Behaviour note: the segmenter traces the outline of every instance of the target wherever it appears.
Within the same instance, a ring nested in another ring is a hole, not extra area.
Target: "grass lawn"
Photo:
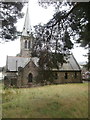
[[[54,85],[50,85],[42,87],[30,88],[22,88],[18,89],[12,88],[6,89],[2,91],[3,100],[2,107],[2,114],[3,118],[88,118],[88,83],[79,83],[77,84],[70,84]]]
[[[2,81],[0,81],[0,120],[1,120],[2,116]]]

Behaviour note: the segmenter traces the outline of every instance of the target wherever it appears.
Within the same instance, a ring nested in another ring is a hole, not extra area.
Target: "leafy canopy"
[[[0,37],[4,39],[2,40],[6,40],[4,41],[9,40],[13,40],[17,37],[17,33],[18,33],[16,28],[15,23],[17,23],[18,19],[22,18],[24,14],[21,12],[23,11],[21,11],[24,5],[24,3],[18,2],[0,2],[0,5],[1,9],[0,14],[2,26],[0,29],[1,29],[1,32]]]
[[[38,3],[44,7],[47,7],[47,5],[54,4],[54,5],[56,8],[56,13],[54,14],[52,19],[50,19],[48,23],[43,25],[39,24],[40,25],[35,26],[35,36],[36,40],[33,49],[33,55],[37,55],[40,59],[39,61],[39,65],[41,69],[43,78],[45,79],[45,74],[43,71],[49,70],[49,71],[53,69],[53,67],[58,69],[61,63],[62,66],[64,62],[66,62],[65,58],[67,58],[63,56],[67,56],[70,52],[70,49],[72,49],[74,44],[73,41],[78,42],[76,43],[81,43],[81,46],[90,48],[90,35],[89,37],[90,29],[90,2],[86,3],[87,2],[82,3],[78,2],[73,3],[69,2],[62,2],[62,3],[58,1],[54,2],[42,2],[42,0],[40,4],[40,2]],[[88,69],[90,69],[90,52],[89,50],[88,61]],[[61,55],[63,57],[55,57],[59,55],[59,56]],[[67,9],[62,9],[63,7]],[[50,77],[48,74],[48,78]]]

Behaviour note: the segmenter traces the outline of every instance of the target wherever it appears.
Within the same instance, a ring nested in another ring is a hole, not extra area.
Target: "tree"
[[[0,7],[1,9],[0,14],[2,26],[0,29],[2,30],[0,30],[1,32],[0,37],[4,39],[2,40],[6,40],[4,41],[9,40],[14,40],[17,36],[17,32],[18,34],[15,24],[15,22],[16,24],[18,19],[23,17],[23,15],[24,15],[21,11],[24,5],[24,3],[18,2],[0,2]]]
[[[65,58],[67,58],[63,56],[67,56],[69,54],[69,50],[73,47],[72,39],[78,43],[81,43],[81,46],[85,46],[84,47],[88,46],[89,49],[90,47],[90,39],[89,35],[90,31],[90,14],[89,16],[90,10],[90,2],[88,3],[74,3],[64,2],[62,3],[58,1],[56,2],[48,2],[41,3],[41,5],[46,7],[47,6],[46,4],[51,5],[49,4],[53,4],[56,6],[56,10],[57,10],[53,17],[47,24],[43,25],[38,24],[40,25],[35,26],[35,34],[36,40],[33,51],[34,55],[36,55],[40,58],[39,63],[40,68],[41,68],[43,79],[45,79],[45,73],[43,72],[50,71],[54,68],[59,68],[56,66],[62,66],[64,62],[66,62]],[[90,69],[90,52],[89,50],[88,59],[88,69]],[[62,6],[69,8],[64,10],[60,8],[62,7],[61,6]],[[55,57],[59,55],[61,55],[61,57],[57,57],[57,58]],[[48,79],[50,76],[50,74],[48,74]],[[60,61],[58,60],[61,59]],[[54,58],[53,56],[54,54]]]
[[[77,44],[78,43],[81,43],[82,48],[83,47],[87,47],[88,49],[88,60],[87,67],[89,71],[90,69],[90,35],[89,37],[90,31],[90,13],[89,15],[90,11],[90,2],[83,2],[81,3],[77,2],[79,3],[74,3],[72,4],[71,2],[70,6],[73,6],[71,10],[67,13],[65,14],[67,15],[62,15],[62,17],[59,16],[61,16],[61,12],[58,12],[55,16],[56,20],[55,24],[52,25],[54,26],[59,23],[62,19],[66,19],[64,20],[68,22],[65,23],[64,21],[65,25],[66,23],[68,24],[68,28],[72,29],[68,32],[70,33],[69,36],[73,36],[77,35],[76,36],[78,35],[78,39],[76,39]],[[67,3],[68,5],[70,4],[68,3]]]
[[[79,34],[80,36],[77,42],[78,42],[79,44],[80,42],[82,47],[86,47],[88,50],[88,61],[87,65],[86,65],[88,70],[90,71],[90,35],[89,37],[90,31],[90,2],[88,3],[84,3],[80,4],[80,6],[83,10],[85,13],[83,14],[85,14],[83,18],[85,19],[85,23],[82,28]]]

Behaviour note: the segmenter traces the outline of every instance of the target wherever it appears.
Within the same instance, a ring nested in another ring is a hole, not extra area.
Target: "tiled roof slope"
[[[17,71],[18,69],[18,67],[24,67],[30,60],[30,58],[19,57],[11,56],[7,56],[6,69],[9,71]]]
[[[67,70],[74,71],[72,70],[77,71],[81,70],[79,65],[73,55],[74,54],[71,54],[68,59],[67,63],[64,63],[62,67],[60,69],[61,71],[65,70],[65,71]]]
[[[6,67],[8,71],[18,71],[18,67],[21,67],[23,68],[27,65],[25,64],[29,64],[28,63],[31,59],[38,68],[38,60],[40,60],[36,57],[30,58],[22,57],[8,56],[7,59]],[[77,62],[72,53],[69,57],[68,62],[63,64],[62,68],[61,66],[59,70],[62,71],[69,71],[67,70],[72,71],[80,71],[81,70],[78,63]],[[56,70],[58,69],[54,69],[52,70]]]

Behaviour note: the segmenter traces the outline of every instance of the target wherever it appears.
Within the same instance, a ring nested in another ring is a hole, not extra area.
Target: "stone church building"
[[[11,86],[24,87],[29,87],[37,80],[38,70],[39,69],[38,62],[39,59],[36,57],[32,57],[31,55],[33,42],[34,40],[31,33],[30,23],[29,17],[29,13],[27,8],[27,11],[25,19],[25,23],[24,25],[22,34],[20,40],[20,54],[17,56],[7,56],[6,64],[6,68],[4,80],[4,84],[7,86]],[[57,77],[56,78],[54,81],[56,84],[65,83],[77,83],[81,82],[81,70],[76,60],[73,55],[72,53],[69,58],[67,63],[64,63],[62,67],[58,70],[57,69],[53,69]]]

